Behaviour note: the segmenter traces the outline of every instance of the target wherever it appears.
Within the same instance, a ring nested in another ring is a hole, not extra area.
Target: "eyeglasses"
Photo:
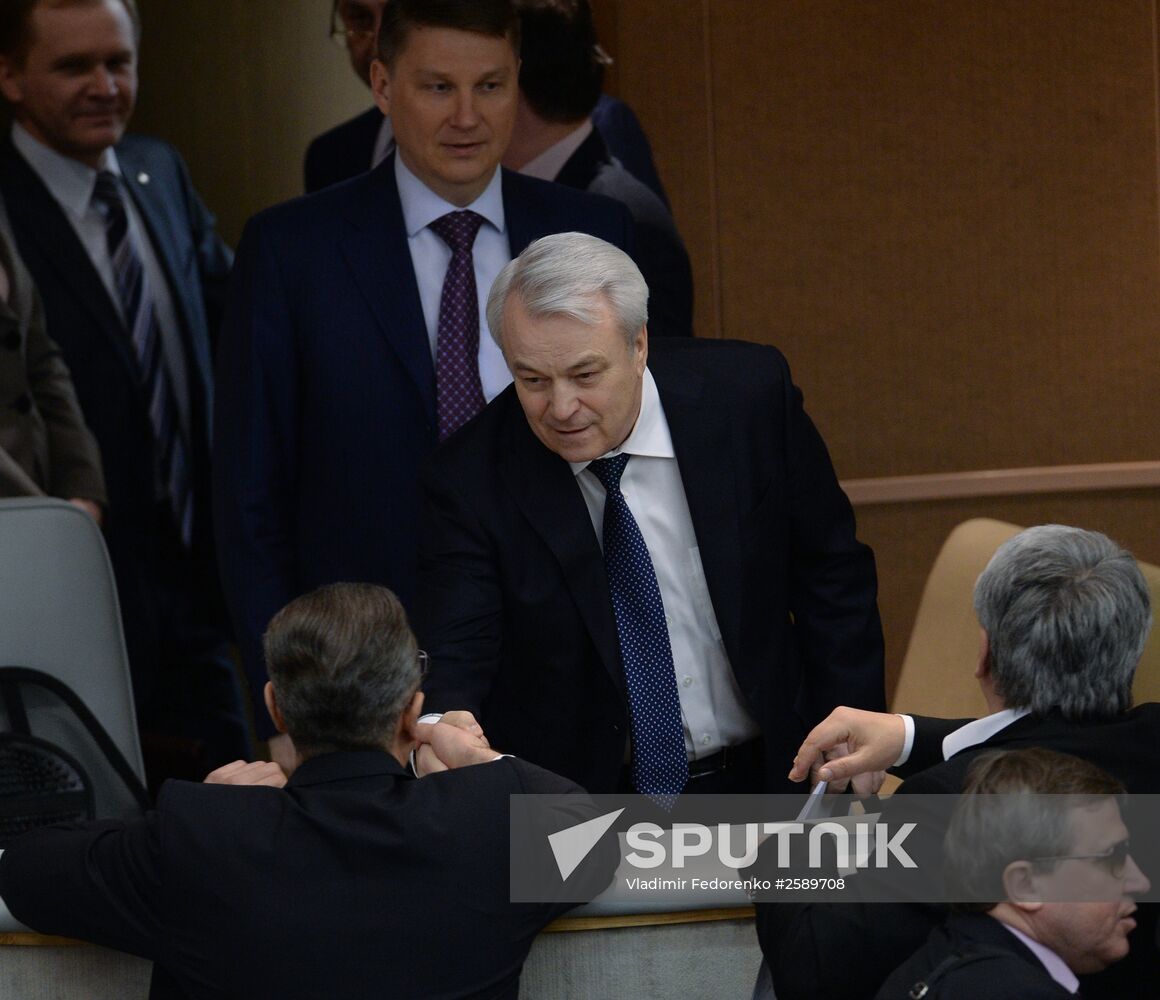
[[[417,651],[417,657],[420,674],[420,681],[424,680],[427,676],[429,668],[429,659],[428,655],[425,651],[421,649]]]
[[[374,14],[364,8],[358,7],[351,10],[344,6],[341,10],[337,0],[332,8],[330,35],[331,39],[338,44],[343,45],[353,41],[373,41],[376,34],[376,27]]]
[[[1130,840],[1126,839],[1113,845],[1104,852],[1097,854],[1072,855],[1040,857],[1031,860],[1044,862],[1068,860],[1089,860],[1097,862],[1103,867],[1115,878],[1123,877],[1130,854]]]

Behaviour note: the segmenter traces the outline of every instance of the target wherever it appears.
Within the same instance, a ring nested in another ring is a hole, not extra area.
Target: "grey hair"
[[[957,911],[988,910],[1006,897],[1002,877],[1007,866],[1014,861],[1032,861],[1039,870],[1049,870],[1073,849],[1072,813],[1076,810],[1095,807],[1110,799],[1120,801],[1126,789],[1119,781],[1089,761],[1067,754],[1037,747],[1013,751],[993,751],[982,754],[971,763],[964,791],[955,804],[944,842],[944,871],[948,896]]]
[[[272,618],[262,639],[268,671],[288,731],[298,751],[305,757],[336,750],[388,749],[395,736],[399,720],[423,679],[416,644],[400,600],[386,587],[360,583],[334,583],[292,600]]]
[[[587,234],[569,232],[543,237],[533,242],[501,271],[491,288],[486,311],[490,333],[503,351],[502,323],[505,306],[510,295],[515,295],[526,312],[533,318],[566,316],[592,326],[599,321],[598,304],[604,300],[609,306],[630,349],[647,321],[648,287],[638,267],[626,253],[606,241]]]
[[[979,578],[974,591],[974,609],[988,638],[992,673],[998,693],[1008,708],[1027,708],[1039,715],[1057,708],[1068,719],[1117,714],[1131,707],[1131,684],[1151,626],[1149,589],[1133,556],[1101,533],[1059,525],[1042,525],[1025,530],[1001,545]]]

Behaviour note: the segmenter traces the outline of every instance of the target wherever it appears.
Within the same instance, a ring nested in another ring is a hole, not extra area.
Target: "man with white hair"
[[[784,765],[804,729],[842,699],[875,708],[883,703],[882,640],[872,553],[856,539],[853,513],[781,354],[772,347],[727,341],[648,340],[648,290],[635,263],[623,252],[597,238],[568,232],[536,241],[499,274],[488,300],[489,325],[515,381],[468,429],[434,456],[426,470],[417,624],[432,661],[428,705],[441,710],[469,709],[495,743],[599,792],[755,791],[784,788]]]
[[[1152,623],[1148,586],[1132,555],[1101,533],[1059,524],[1028,528],[1000,546],[975,585],[974,606],[982,629],[976,675],[991,713],[978,721],[929,719],[839,708],[812,731],[799,750],[789,777],[800,781],[811,773],[833,781],[893,766],[906,776],[901,793],[957,793],[963,789],[972,761],[986,751],[1042,747],[1083,758],[1110,772],[1134,794],[1160,791],[1160,704],[1131,707],[1131,682]],[[852,998],[872,996],[881,979],[921,941],[939,914],[914,907],[840,904],[764,905],[758,907],[758,931],[780,1000],[825,994]],[[1154,941],[1156,912],[1145,906],[1129,960],[1110,972],[1115,982],[1084,984],[1085,997],[1153,995],[1158,958]],[[844,743],[849,752],[825,762],[821,755]]]

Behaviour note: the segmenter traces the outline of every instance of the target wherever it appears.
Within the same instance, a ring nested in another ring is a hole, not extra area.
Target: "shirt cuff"
[[[903,721],[905,733],[903,747],[898,757],[892,766],[898,767],[906,763],[912,751],[915,734],[915,725],[912,717],[905,714],[898,714],[898,717]]]

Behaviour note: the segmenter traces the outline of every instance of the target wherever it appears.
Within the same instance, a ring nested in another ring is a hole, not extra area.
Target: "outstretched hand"
[[[416,738],[420,745],[417,756],[417,770],[420,776],[435,772],[494,760],[501,755],[491,749],[478,724],[468,727],[448,723],[446,714],[441,722],[433,723],[419,723],[416,728]],[[447,713],[457,715],[466,715],[470,717],[470,713]]]
[[[895,714],[864,711],[843,706],[836,709],[810,732],[800,747],[788,776],[793,781],[812,780],[842,781],[860,775],[884,771],[895,763],[902,751],[905,740],[905,727],[901,718]],[[826,760],[827,751],[839,753]]]
[[[276,762],[262,761],[247,762],[240,759],[213,770],[204,780],[204,783],[239,785],[264,785],[280,788],[286,784],[287,776]]]

